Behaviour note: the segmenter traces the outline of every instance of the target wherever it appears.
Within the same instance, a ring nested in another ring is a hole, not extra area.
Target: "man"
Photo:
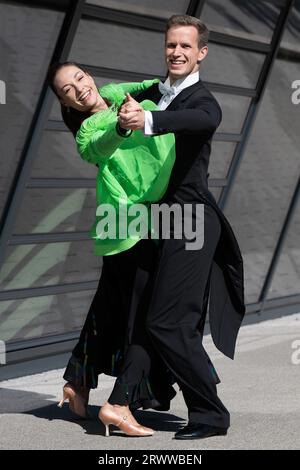
[[[175,439],[194,439],[226,434],[230,423],[230,414],[217,395],[216,382],[202,344],[202,339],[209,294],[210,292],[210,322],[212,337],[219,350],[233,359],[237,334],[245,312],[244,297],[243,260],[236,240],[229,223],[217,205],[207,186],[207,174],[212,138],[221,120],[221,111],[217,102],[199,78],[199,66],[208,53],[208,29],[199,19],[185,15],[175,15],[168,20],[166,34],[165,55],[169,76],[164,84],[156,84],[138,96],[138,101],[129,96],[119,112],[119,124],[123,129],[143,130],[148,136],[174,132],[176,140],[176,160],[167,190],[160,202],[170,205],[178,204],[182,207],[189,203],[193,206],[192,217],[194,222],[197,204],[204,204],[204,243],[202,249],[186,250],[186,237],[160,240],[160,254],[153,285],[146,322],[147,330],[154,346],[178,382],[188,409],[189,423],[175,434]],[[160,111],[144,112],[137,102],[145,99],[150,99],[158,104]],[[174,236],[174,226],[170,231]]]

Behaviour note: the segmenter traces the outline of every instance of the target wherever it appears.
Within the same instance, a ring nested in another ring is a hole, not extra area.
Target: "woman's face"
[[[62,104],[73,108],[80,111],[86,111],[95,112],[104,107],[106,107],[106,104],[99,94],[95,82],[91,76],[76,66],[72,65],[68,65],[61,68],[56,74],[54,81],[54,86]]]

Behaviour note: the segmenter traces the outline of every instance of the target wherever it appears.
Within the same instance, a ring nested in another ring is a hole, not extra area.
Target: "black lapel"
[[[199,78],[199,81],[192,85],[186,88],[177,95],[166,109],[167,110],[173,110],[178,108],[182,102],[189,98],[191,94],[192,94],[196,91],[204,87],[204,86],[201,80]]]
[[[160,100],[162,96],[162,95],[159,90],[158,86],[158,82],[157,84],[155,84],[148,89],[139,94],[136,98],[139,102],[144,101],[142,100],[148,99],[152,101],[157,104]]]
[[[153,90],[153,97],[151,98],[154,103],[155,101],[156,105],[160,100],[162,96],[161,92],[159,90],[158,84],[155,84],[155,86]]]

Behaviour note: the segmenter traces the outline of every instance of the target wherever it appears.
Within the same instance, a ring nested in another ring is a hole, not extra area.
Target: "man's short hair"
[[[198,32],[198,48],[200,49],[208,44],[209,36],[209,31],[205,24],[199,19],[195,17],[187,15],[173,15],[168,19],[166,27],[166,33],[171,28],[175,26],[193,26],[197,28]]]

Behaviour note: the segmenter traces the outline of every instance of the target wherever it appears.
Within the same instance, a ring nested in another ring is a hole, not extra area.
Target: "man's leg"
[[[209,206],[205,205],[204,224],[204,244],[201,250],[190,251],[185,249],[185,239],[179,240],[174,239],[162,241],[162,251],[156,274],[153,292],[147,316],[147,328],[154,345],[180,385],[188,408],[190,422],[196,422],[224,428],[229,427],[229,413],[217,395],[215,380],[208,365],[207,356],[202,344],[202,336],[198,329],[199,321],[201,325],[201,315],[204,295],[214,254],[221,232],[220,221],[215,211]]]

